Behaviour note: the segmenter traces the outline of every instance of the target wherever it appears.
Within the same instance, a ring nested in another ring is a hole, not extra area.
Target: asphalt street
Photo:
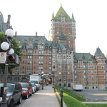
[[[83,90],[85,91],[77,92],[80,94],[84,96],[87,100],[88,101],[99,101],[97,102],[102,101],[107,101],[107,91],[101,90]]]

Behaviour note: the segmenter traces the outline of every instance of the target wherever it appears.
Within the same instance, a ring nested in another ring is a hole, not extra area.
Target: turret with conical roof
[[[70,18],[70,17],[67,13],[62,6],[63,5],[61,5],[57,13],[55,14],[57,15],[52,14],[52,21],[51,19],[52,24],[51,24],[52,26],[50,27],[52,27],[50,31],[51,40],[57,43],[63,43],[68,47],[75,51],[75,42],[76,34],[75,21],[74,16],[72,13],[72,18]],[[63,37],[65,36],[65,38],[62,38],[62,35],[61,34],[65,35]]]
[[[105,58],[105,56],[102,52],[100,48],[99,47],[96,49],[95,56],[97,58]]]
[[[75,22],[74,16],[72,12],[72,21]]]
[[[4,32],[8,29],[13,27],[10,25],[10,19],[11,15],[8,15],[8,17],[7,22],[4,22],[3,14],[0,12],[0,31],[3,32]]]
[[[53,20],[57,21],[61,21],[61,17],[64,17],[65,19],[65,21],[71,21],[71,18],[70,17],[66,12],[62,6],[63,5],[61,5],[56,15],[53,19]]]
[[[99,47],[96,49],[95,56],[96,60],[97,74],[97,78],[99,79],[97,79],[99,87],[101,88],[104,84],[105,85],[105,77],[106,73],[105,75],[106,71],[105,73],[106,67],[105,68],[106,64],[106,59],[105,55],[104,55]],[[103,76],[104,78],[102,78]]]

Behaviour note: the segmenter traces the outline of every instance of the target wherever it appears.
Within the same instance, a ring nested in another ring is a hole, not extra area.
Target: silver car
[[[37,90],[37,87],[34,83],[30,83],[32,84],[33,92],[34,94]]]

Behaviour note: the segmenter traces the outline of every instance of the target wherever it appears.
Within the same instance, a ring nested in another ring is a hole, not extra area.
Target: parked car
[[[31,96],[33,92],[32,84],[29,82],[18,82],[21,84],[22,88],[22,97],[28,99],[30,95]]]
[[[22,88],[20,84],[16,83],[7,83],[7,93],[6,97],[7,103],[7,107],[14,107],[14,104],[20,104],[22,100]],[[0,83],[0,87],[2,87],[4,86],[4,83]],[[2,94],[0,94],[0,97],[2,97]],[[2,88],[0,88],[0,89],[1,89]]]
[[[33,92],[34,94],[37,90],[37,87],[34,83],[30,83],[32,84]]]
[[[37,90],[41,89],[40,88],[40,83],[38,81],[34,80],[30,80],[30,82],[35,84],[37,86]]]
[[[76,84],[74,85],[73,86],[73,90],[78,91],[83,91],[83,85],[81,84]]]

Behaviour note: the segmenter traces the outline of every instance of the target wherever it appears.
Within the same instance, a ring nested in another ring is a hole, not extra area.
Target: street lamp
[[[9,48],[9,43],[7,42],[2,42],[1,44],[1,48],[3,51],[7,51]]]
[[[7,61],[8,55],[12,55],[14,53],[14,49],[12,48],[11,47],[11,42],[12,38],[14,35],[14,33],[12,29],[7,29],[5,33],[5,41],[1,43],[1,50],[4,52],[2,52],[4,56],[2,56],[6,58],[3,58],[0,56],[1,57],[0,60],[1,58],[5,60],[3,61],[2,59],[2,62],[0,62],[1,63],[5,64],[4,79],[5,80],[4,83],[3,90],[2,103],[2,107],[7,107],[6,95],[7,87],[7,79],[8,69],[8,65]]]

